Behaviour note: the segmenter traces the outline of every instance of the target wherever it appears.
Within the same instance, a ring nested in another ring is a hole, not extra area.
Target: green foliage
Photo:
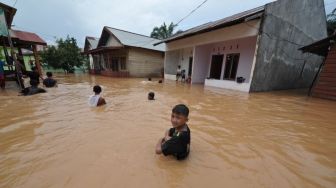
[[[327,15],[327,24],[328,34],[331,35],[335,33],[336,27],[336,9],[334,9],[331,13]]]
[[[77,41],[72,36],[70,39],[69,35],[64,41],[64,39],[60,39],[56,41],[57,45],[57,47],[53,46],[48,46],[48,49],[43,52],[41,56],[42,56],[43,62],[44,62],[49,66],[56,69],[62,69],[66,72],[73,73],[75,68],[76,67],[74,66],[79,67],[83,65],[83,57],[80,53],[80,49],[77,45]]]
[[[177,25],[176,25],[172,23],[169,23],[171,24],[167,26],[164,22],[160,27],[154,27],[154,28],[150,36],[153,38],[160,39],[160,40],[165,39],[173,35],[174,30]]]

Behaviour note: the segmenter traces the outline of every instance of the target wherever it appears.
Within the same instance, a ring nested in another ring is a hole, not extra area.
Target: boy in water
[[[34,95],[40,93],[46,93],[46,90],[42,89],[43,88],[38,88],[38,82],[35,80],[30,80],[30,83],[31,87],[26,88],[21,91],[20,93],[25,96]]]
[[[172,111],[171,117],[171,121],[173,128],[169,129],[165,134],[165,137],[160,139],[157,144],[156,149],[156,154],[163,154],[166,156],[171,155],[177,158],[177,160],[181,160],[186,158],[188,156],[190,148],[190,129],[189,129],[187,124],[188,120],[189,111],[188,107],[183,104],[179,104],[174,107]]]
[[[178,81],[181,76],[182,70],[181,71],[181,66],[179,65],[176,72],[176,81]]]
[[[43,85],[48,88],[55,87],[57,82],[57,81],[53,79],[53,75],[52,72],[48,72],[46,73],[47,77],[47,78],[43,80]]]
[[[149,92],[148,95],[148,100],[155,100],[155,93],[153,92]]]
[[[92,95],[89,99],[89,105],[92,107],[96,107],[105,105],[106,103],[105,99],[100,96],[101,91],[102,93],[102,88],[98,85],[97,85],[93,87],[93,91],[95,94],[96,95]]]

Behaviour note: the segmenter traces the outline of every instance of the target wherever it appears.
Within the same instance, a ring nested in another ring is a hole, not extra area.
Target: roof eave
[[[210,32],[214,30],[220,29],[232,26],[249,21],[255,20],[257,19],[261,19],[264,12],[264,10],[260,10],[262,11],[259,11],[250,15],[245,16],[240,18],[236,20],[232,20],[232,21],[221,24],[214,27],[211,27],[203,29],[199,31],[194,32],[189,34],[182,35],[178,37],[169,39],[170,38],[160,41],[162,42],[155,43],[154,46],[164,43],[169,43],[178,40],[186,38],[200,34]]]

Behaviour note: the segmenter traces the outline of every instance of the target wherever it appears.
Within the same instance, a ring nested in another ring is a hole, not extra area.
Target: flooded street
[[[19,97],[14,89],[0,92],[0,188],[17,187],[31,188],[60,187],[113,187],[120,188],[125,187],[168,188],[173,187],[214,188],[233,187],[237,188],[258,187],[321,187],[332,188],[336,187],[336,102],[325,100],[308,98],[301,92],[279,92],[248,94],[220,89],[204,88],[200,85],[191,86],[168,81],[163,84],[142,82],[143,79],[117,79],[84,75],[72,75],[66,76],[58,75],[59,87],[48,89],[48,93],[26,97]],[[182,161],[155,155],[155,146],[157,141],[171,125],[170,116],[172,107],[179,103],[186,103],[190,108],[191,152],[187,160]],[[94,84],[100,84],[103,88],[103,93],[108,105],[100,108],[89,108],[87,102]],[[147,101],[147,94],[150,90],[156,93],[156,101]]]

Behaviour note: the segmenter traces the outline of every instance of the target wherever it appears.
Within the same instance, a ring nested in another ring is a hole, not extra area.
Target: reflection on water
[[[162,84],[144,82],[140,79],[116,79],[83,75],[58,76],[60,84],[58,88],[48,89],[48,93],[35,96],[19,97],[15,91],[0,92],[0,187],[147,187],[221,187],[336,187],[336,102],[308,98],[299,92],[280,92],[248,94],[237,92],[186,85],[169,82]],[[154,148],[157,140],[170,125],[170,110],[176,103],[187,103],[191,110],[189,123],[192,133],[190,158],[182,162],[160,156],[154,155]],[[87,100],[95,83],[103,86],[103,94],[109,104],[105,107],[92,109],[88,107]],[[156,93],[156,101],[147,101],[147,94],[150,90]]]

